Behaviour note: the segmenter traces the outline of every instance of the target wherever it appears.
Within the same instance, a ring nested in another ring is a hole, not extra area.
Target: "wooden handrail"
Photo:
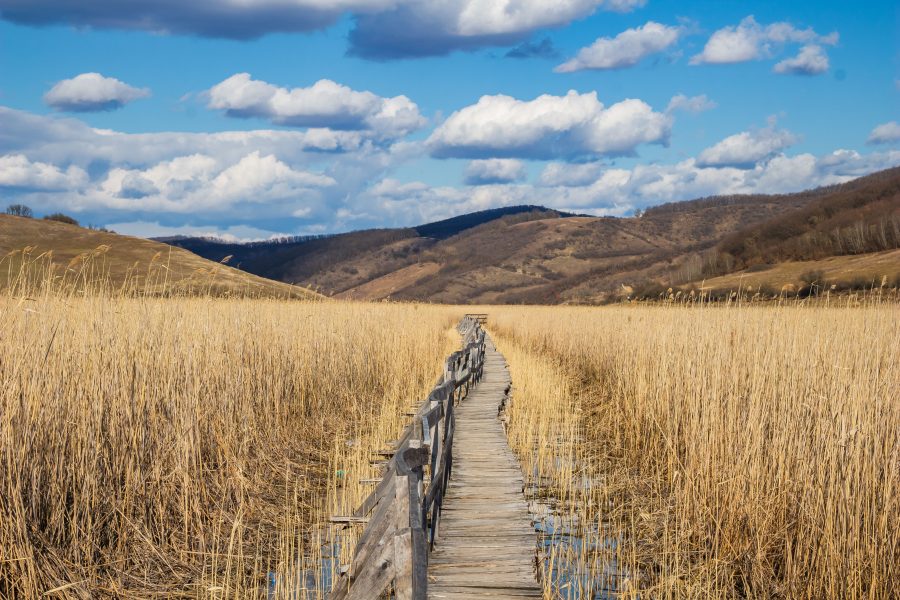
[[[353,518],[362,519],[371,515],[357,543],[349,569],[336,581],[329,596],[330,600],[373,600],[391,588],[397,600],[425,600],[427,593],[427,574],[428,558],[438,535],[442,504],[452,471],[452,445],[455,428],[455,406],[467,396],[470,388],[482,378],[485,356],[485,333],[481,326],[483,315],[467,315],[457,327],[463,338],[463,347],[446,358],[444,373],[405,429],[394,454],[387,463],[383,477],[372,492],[353,513]]]

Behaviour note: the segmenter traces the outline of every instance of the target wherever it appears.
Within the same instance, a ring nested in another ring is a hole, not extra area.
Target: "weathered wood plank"
[[[511,386],[506,364],[474,319],[466,319],[458,326],[465,339],[464,347],[446,359],[445,372],[423,404],[408,415],[414,417],[397,441],[376,453],[389,459],[381,463],[384,476],[352,515],[331,519],[346,525],[368,522],[356,547],[349,572],[341,576],[330,596],[333,600],[375,598],[390,585],[397,600],[423,600],[429,598],[540,598],[541,590],[534,579],[535,534],[523,495],[523,480],[519,467],[506,442],[505,433],[496,416]],[[441,543],[429,561],[434,535]],[[426,492],[423,466],[430,466]],[[450,501],[444,516],[444,497]],[[458,424],[457,411],[464,417]]]
[[[429,560],[428,599],[484,598],[519,600],[526,598],[543,598],[542,590],[535,577],[536,536],[523,492],[524,482],[519,465],[508,446],[502,424],[498,418],[498,408],[508,389],[510,380],[504,359],[488,339],[482,379],[454,409],[452,459],[452,475],[443,501],[442,514],[436,544]]]

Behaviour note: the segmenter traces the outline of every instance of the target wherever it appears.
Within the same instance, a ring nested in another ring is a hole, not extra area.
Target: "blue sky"
[[[895,2],[668,2],[653,0],[450,0],[439,4],[408,0],[196,0],[192,4],[170,0],[0,0],[0,203],[24,202],[40,213],[62,210],[83,221],[134,234],[201,233],[249,238],[413,224],[495,206],[531,203],[592,214],[626,215],[652,204],[720,193],[786,192],[843,181],[900,163],[900,11]]]

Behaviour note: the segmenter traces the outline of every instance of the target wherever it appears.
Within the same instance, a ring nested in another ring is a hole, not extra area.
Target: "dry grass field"
[[[317,559],[318,547],[307,547],[313,527],[324,520],[326,506],[366,475],[344,460],[351,448],[379,448],[398,429],[404,407],[430,389],[450,346],[458,342],[446,334],[459,315],[443,308],[208,298],[137,298],[90,295],[32,294],[0,297],[0,545],[0,599],[55,598],[152,597],[230,598],[265,597],[275,584],[278,597],[291,597],[312,578],[302,557]]]
[[[772,265],[758,266],[755,270],[737,272],[696,282],[681,287],[689,288],[695,287],[714,294],[742,290],[758,291],[762,289],[789,295],[805,286],[804,279],[809,279],[811,274],[817,275],[817,284],[826,291],[833,284],[845,286],[852,282],[855,289],[878,288],[883,281],[892,288],[900,287],[900,249],[866,254],[830,257],[815,261],[787,261]]]
[[[900,313],[896,304],[855,308],[798,306],[712,307],[698,305],[691,308],[658,306],[610,308],[493,308],[491,317],[499,348],[509,359],[515,388],[508,416],[510,438],[546,517],[545,587],[564,598],[591,598],[604,591],[617,591],[624,597],[677,598],[897,598],[900,592]]]
[[[51,221],[0,214],[0,289],[44,286],[51,284],[57,290],[76,287],[95,289],[99,283],[117,293],[166,294],[201,293],[205,295],[225,296],[314,299],[318,295],[307,289],[259,277],[219,262],[208,261],[188,251],[158,242]]]
[[[327,523],[330,515],[347,515],[370,490],[380,456],[439,376],[443,358],[460,343],[453,329],[464,307],[218,298],[201,285],[194,295],[113,293],[113,285],[88,286],[98,253],[57,281],[53,269],[12,275],[0,305],[0,598],[320,598],[336,567],[346,562],[357,530]],[[544,536],[543,582],[547,598],[586,599],[612,590],[622,597],[683,598],[891,598],[900,594],[900,317],[896,304],[853,305],[838,297],[831,306],[790,303],[760,306],[489,307],[489,328],[509,361],[515,389],[507,416],[509,441],[520,459]]]

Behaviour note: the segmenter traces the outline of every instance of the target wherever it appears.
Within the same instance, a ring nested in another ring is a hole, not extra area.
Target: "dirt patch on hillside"
[[[405,288],[414,284],[423,278],[437,273],[441,265],[435,262],[426,262],[413,264],[340,293],[336,297],[340,298],[360,300],[376,300],[386,298]]]

